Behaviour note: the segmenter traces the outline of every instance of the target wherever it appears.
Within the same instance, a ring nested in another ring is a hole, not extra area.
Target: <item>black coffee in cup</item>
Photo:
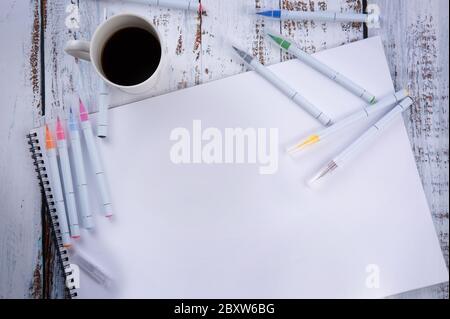
[[[161,59],[161,47],[159,39],[153,34],[147,30],[137,27],[128,27],[117,31],[106,41],[101,54],[101,63],[103,74],[107,79],[115,84],[123,86],[131,86],[139,84],[145,81],[151,77],[157,69]]]

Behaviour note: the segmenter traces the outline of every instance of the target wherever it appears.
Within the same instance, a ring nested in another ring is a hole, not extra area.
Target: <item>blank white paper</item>
[[[102,216],[100,204],[94,199],[96,230],[90,233],[84,230],[75,247],[114,279],[114,287],[105,289],[81,271],[79,295],[83,298],[378,298],[448,281],[448,271],[444,261],[403,122],[401,117],[358,157],[316,189],[307,188],[305,181],[364,130],[371,121],[359,123],[293,159],[286,155],[284,148],[300,138],[320,128],[320,124],[253,71],[243,74],[112,109],[110,113],[110,137],[98,142],[110,187],[115,215],[111,221]],[[274,175],[259,175],[257,164],[173,164],[169,156],[173,142],[169,138],[173,128],[184,127],[192,131],[193,120],[201,120],[203,128],[279,128],[279,169]],[[315,56],[379,97],[394,91],[380,38],[372,38],[319,53]],[[270,66],[272,70],[330,116],[337,120],[364,106],[364,102],[330,80],[296,60]],[[90,191],[96,195],[95,181],[90,170]]]

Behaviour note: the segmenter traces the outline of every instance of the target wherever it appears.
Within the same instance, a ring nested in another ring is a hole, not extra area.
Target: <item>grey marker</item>
[[[294,89],[282,80],[271,71],[258,62],[255,58],[243,51],[233,46],[233,48],[242,59],[253,69],[264,78],[292,100],[298,105],[312,116],[318,120],[321,124],[325,126],[329,126],[333,124],[331,119],[310,102],[303,97]]]

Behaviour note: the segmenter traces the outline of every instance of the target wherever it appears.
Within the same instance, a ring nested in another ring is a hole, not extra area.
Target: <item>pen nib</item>
[[[80,116],[80,120],[83,122],[88,120],[88,113],[80,97],[79,100],[79,104]]]
[[[246,62],[250,64],[252,62],[253,58],[252,56],[234,46],[232,46],[233,48],[242,59]]]
[[[320,137],[317,135],[312,135],[305,140],[288,149],[287,153],[288,152],[291,156],[292,155],[303,149],[308,146],[316,143],[320,141]]]
[[[59,117],[57,117],[57,122],[56,131],[57,139],[59,140],[63,140],[65,139],[65,135],[64,131],[63,126]]]
[[[322,179],[324,177],[335,170],[338,166],[336,162],[334,161],[332,161],[315,176],[307,183],[310,185],[311,185]]]

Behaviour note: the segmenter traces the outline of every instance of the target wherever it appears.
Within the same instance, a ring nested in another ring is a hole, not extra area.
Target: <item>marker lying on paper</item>
[[[379,14],[374,13],[368,14],[349,13],[345,13],[326,11],[300,11],[278,10],[260,10],[255,13],[258,15],[275,19],[284,20],[311,20],[327,22],[357,22],[369,24],[375,24],[379,23]]]
[[[372,105],[368,105],[361,110],[354,113],[342,120],[329,127],[307,137],[288,149],[287,152],[292,155],[304,149],[308,146],[312,145],[324,140],[343,129],[363,119],[368,118],[381,111],[393,106],[408,96],[408,90],[404,89],[399,91],[394,94],[390,94],[382,99],[377,103]]]
[[[107,275],[105,271],[94,263],[92,260],[83,254],[76,250],[74,250],[72,254],[72,259],[81,269],[85,271],[87,275],[97,282],[99,284],[106,288],[111,289],[113,286],[113,281],[109,275]]]
[[[294,45],[292,43],[278,35],[275,35],[268,33],[268,36],[283,49],[292,54],[297,58],[317,71],[328,77],[348,90],[357,96],[362,98],[367,102],[372,104],[375,103],[376,97],[372,94],[343,75],[334,70],[314,57],[310,55]]]
[[[59,171],[56,152],[55,143],[49,128],[48,125],[45,125],[46,152],[48,160],[48,166],[50,170],[51,180],[52,193],[54,197],[53,201],[54,201],[56,209],[56,214],[58,218],[59,228],[61,233],[62,241],[64,247],[70,247],[71,245],[70,233],[65,208],[60,176]]]
[[[239,49],[233,46],[233,48],[242,59],[254,70],[282,92],[308,113],[315,118],[322,124],[325,126],[328,126],[332,124],[332,120],[311,103],[300,95],[299,93],[278,77],[272,71],[265,67],[261,64],[254,58],[250,55]]]
[[[76,179],[79,198],[80,198],[81,216],[82,226],[87,229],[93,228],[94,226],[93,218],[89,201],[87,180],[85,170],[82,151],[79,132],[79,127],[71,108],[70,107],[69,120],[69,125],[71,145],[73,155],[75,172]]]
[[[135,2],[145,3],[147,4],[169,8],[182,10],[193,11],[200,13],[203,15],[207,13],[206,12],[203,7],[199,0],[132,0]]]
[[[80,238],[80,232],[77,212],[76,205],[75,192],[74,194],[72,175],[70,165],[67,143],[63,126],[59,117],[58,116],[57,121],[56,129],[57,145],[61,167],[62,177],[66,202],[70,231],[72,238]]]
[[[308,181],[308,185],[312,185],[330,174],[337,169],[341,167],[362,151],[363,147],[379,135],[381,131],[393,123],[397,116],[410,107],[414,102],[412,98],[408,97],[402,101],[375,124],[370,127],[366,132],[331,161],[310,180]]]
[[[110,102],[109,99],[109,95],[108,88],[105,82],[101,81],[99,97],[99,111],[97,121],[97,135],[98,137],[103,138],[107,137],[108,133],[108,111]]]
[[[103,169],[92,129],[91,124],[89,120],[87,111],[80,98],[79,103],[79,108],[82,131],[85,139],[88,153],[97,181],[100,193],[103,206],[103,210],[106,217],[112,217],[112,206],[108,189],[106,181],[105,173]]]

